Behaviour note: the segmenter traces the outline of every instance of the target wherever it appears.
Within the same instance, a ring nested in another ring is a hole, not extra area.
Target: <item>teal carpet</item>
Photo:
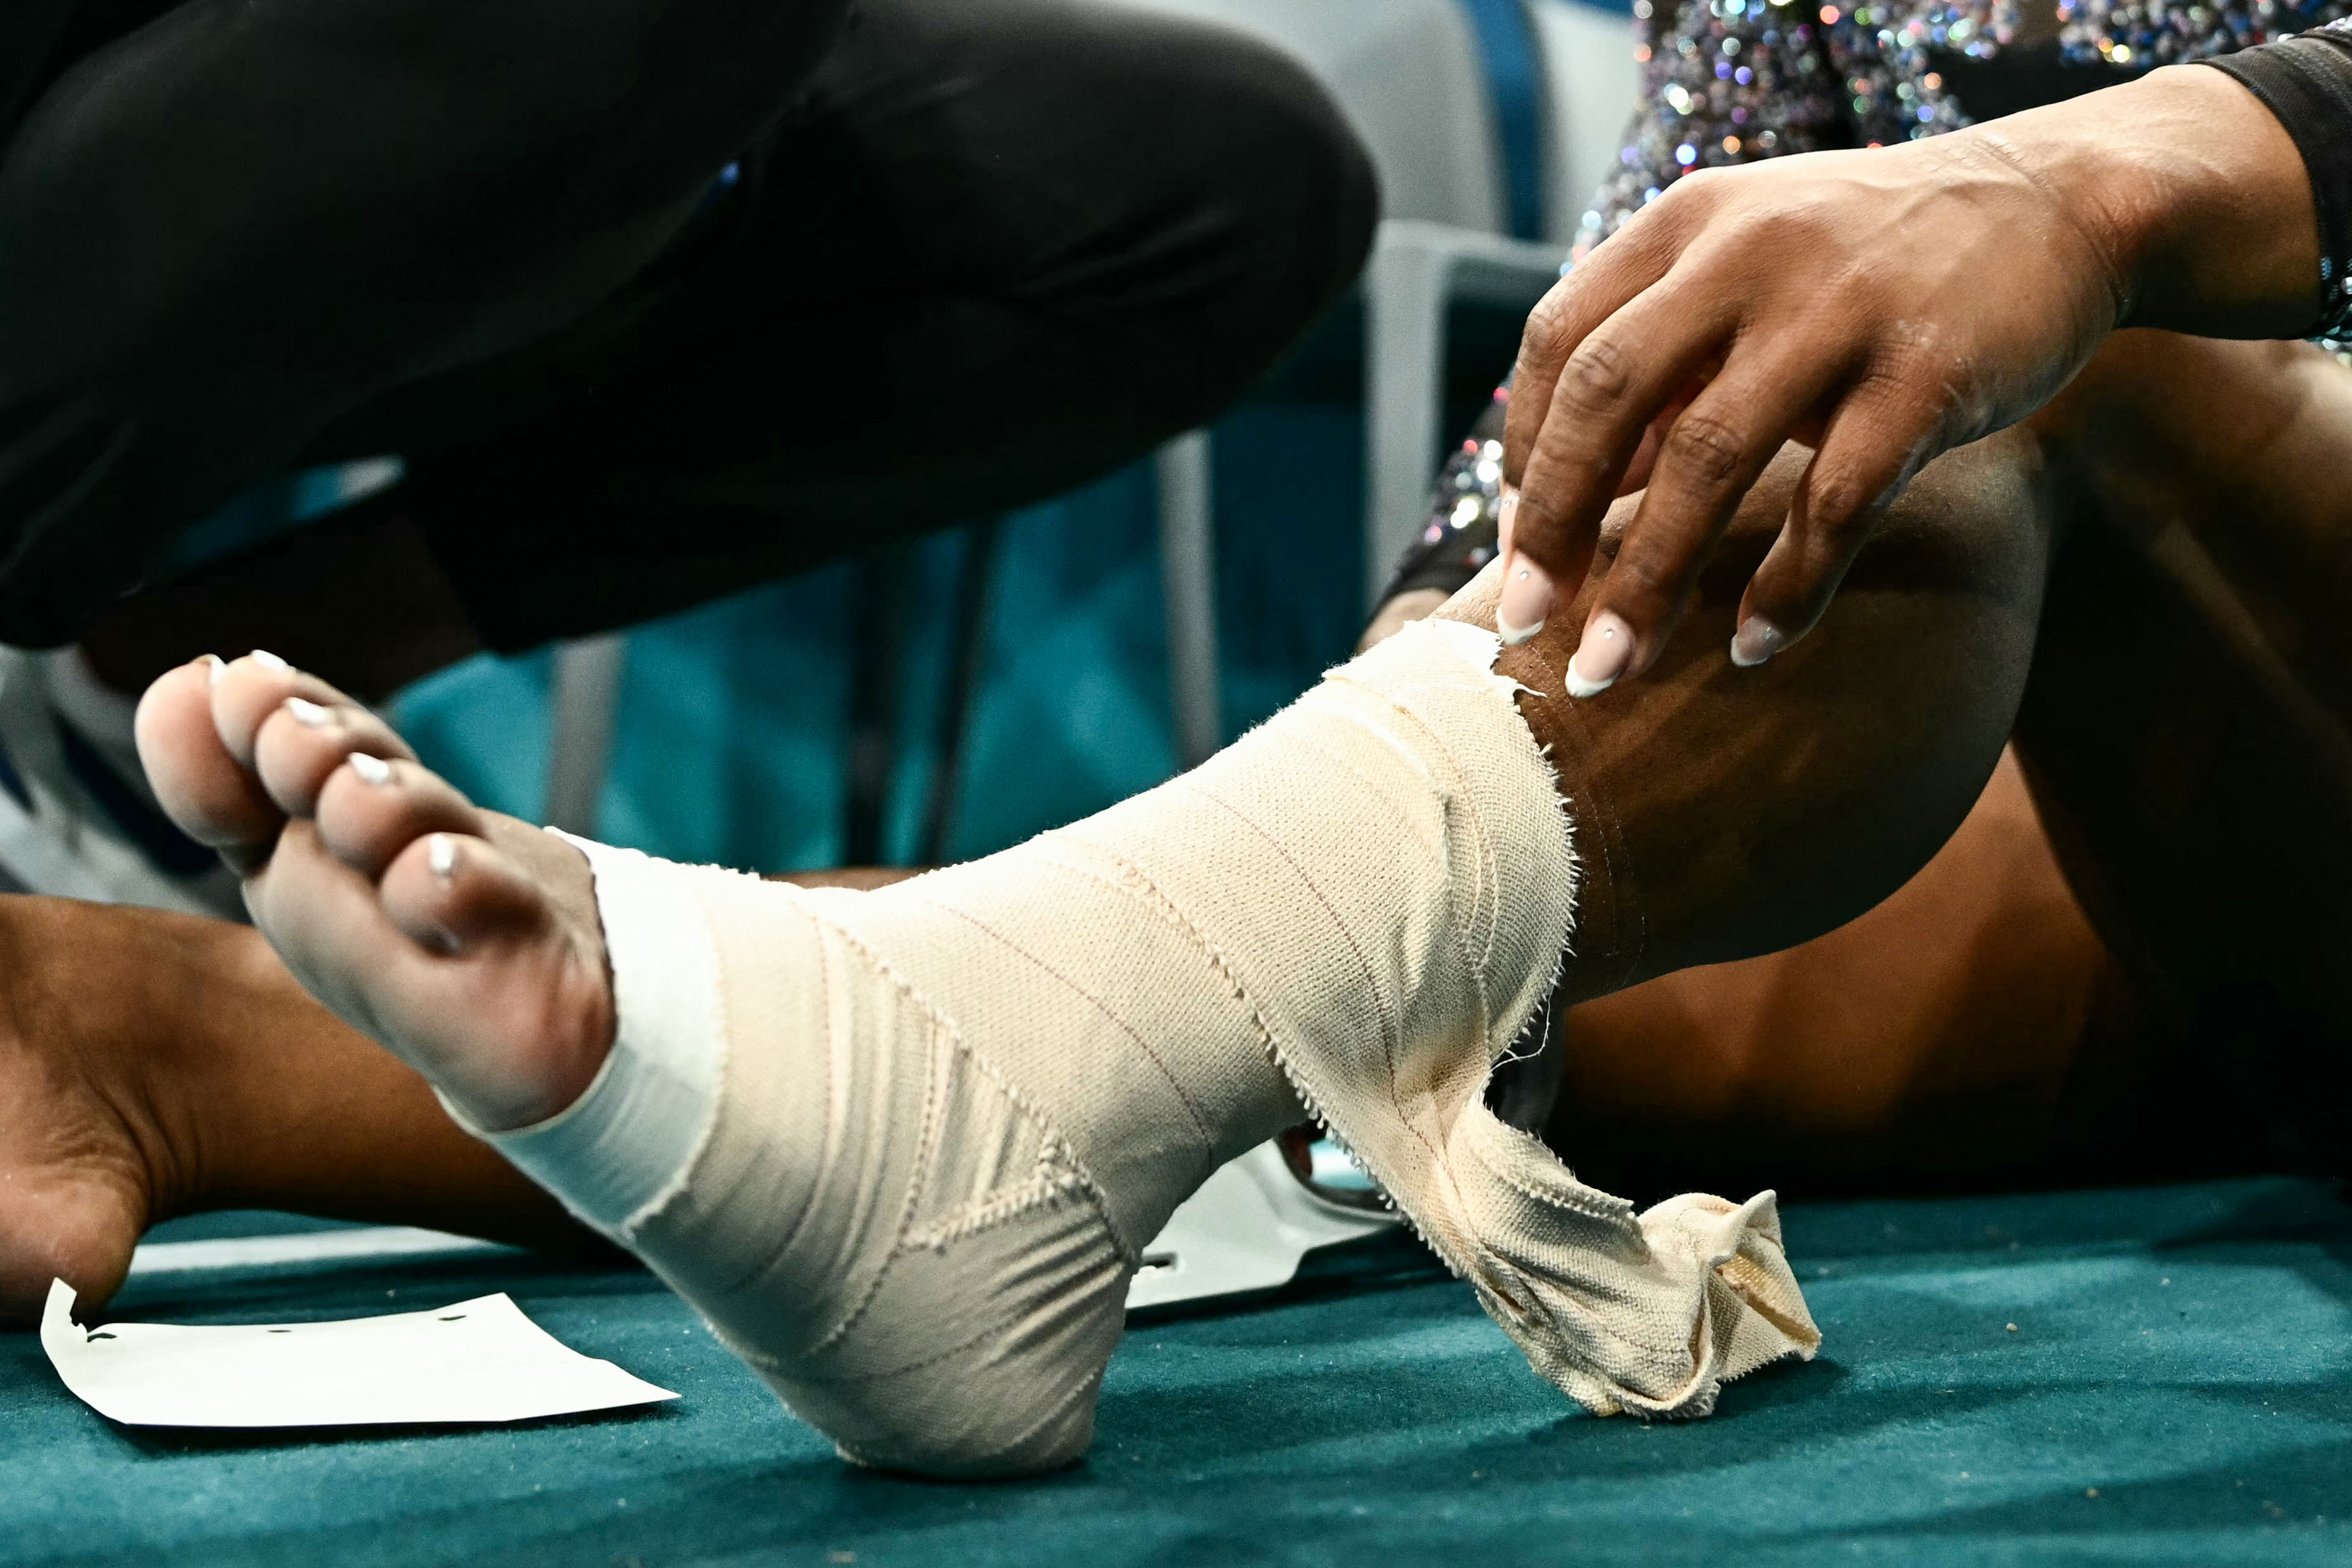
[[[2352,1215],[2326,1187],[2266,1180],[2152,1190],[1800,1207],[1788,1215],[1792,1249],[1829,1342],[1822,1360],[1734,1384],[1715,1420],[1658,1428],[1582,1416],[1536,1378],[1466,1295],[1400,1244],[1324,1259],[1313,1277],[1248,1309],[1138,1323],[1109,1371],[1095,1455],[1082,1469],[1040,1483],[976,1487],[919,1483],[853,1471],[781,1411],[681,1306],[642,1274],[562,1268],[516,1256],[286,1277],[152,1278],[122,1300],[120,1316],[184,1321],[279,1321],[428,1307],[504,1288],[562,1340],[682,1393],[677,1405],[634,1415],[492,1430],[216,1439],[114,1428],[62,1393],[31,1335],[0,1337],[0,1561],[15,1563],[1076,1563],[1285,1562],[1305,1563],[2339,1563],[2352,1559]]]

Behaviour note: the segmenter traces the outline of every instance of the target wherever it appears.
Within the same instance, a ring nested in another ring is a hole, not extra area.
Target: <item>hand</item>
[[[2306,174],[2287,133],[2252,95],[2221,72],[2189,66],[2049,108],[1900,147],[1813,154],[1688,175],[1563,279],[1530,317],[1519,359],[1505,442],[1505,635],[1523,637],[1577,593],[1612,498],[1647,484],[1568,673],[1570,695],[1589,696],[1654,661],[1738,502],[1788,439],[1813,448],[1779,536],[1746,587],[1730,650],[1735,665],[1758,665],[1812,627],[1877,521],[1927,461],[2027,416],[2059,391],[2118,324],[2165,326],[2212,335],[2292,335],[2316,313],[2318,238]]]

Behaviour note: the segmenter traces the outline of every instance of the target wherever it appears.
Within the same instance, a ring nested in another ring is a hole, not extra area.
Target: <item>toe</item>
[[[411,778],[433,777],[415,764],[409,749],[382,719],[344,699],[292,694],[264,713],[255,731],[251,745],[252,768],[270,799],[289,816],[305,817],[320,815],[322,793],[331,780],[347,774],[346,761],[356,753],[383,762],[404,763]],[[455,824],[467,831],[476,830],[470,819]],[[396,795],[414,793],[402,786],[394,788]]]
[[[140,756],[160,805],[185,834],[222,853],[242,869],[255,855],[266,855],[285,817],[242,761],[230,751],[215,724],[213,683],[226,667],[211,657],[169,671],[152,684],[136,710],[135,731]]]
[[[372,880],[381,879],[395,859],[419,839],[436,833],[478,836],[484,832],[483,814],[452,785],[417,763],[400,758],[383,758],[366,750],[346,752],[316,792],[315,817],[321,845],[341,862]]]
[[[472,952],[503,941],[543,935],[551,924],[551,910],[539,884],[483,837],[443,830],[411,842],[384,871],[379,890],[386,917],[414,942],[446,953]]]

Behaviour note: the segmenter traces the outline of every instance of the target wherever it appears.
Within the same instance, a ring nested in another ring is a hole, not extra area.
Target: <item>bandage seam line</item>
[[[1346,941],[1381,1014],[1385,1065],[1382,1079],[1394,1121],[1427,1153],[1430,1169],[1443,1173],[1453,1200],[1453,1215],[1457,1223],[1467,1213],[1459,1187],[1442,1148],[1434,1145],[1404,1109],[1399,1094],[1397,1061],[1402,1029],[1401,1021],[1392,1017],[1356,934],[1338,912],[1319,885],[1305,872],[1285,846],[1244,812],[1211,791],[1194,784],[1192,792],[1221,807],[1274,849],[1330,917],[1331,924]],[[1439,1239],[1433,1228],[1395,1196],[1397,1173],[1377,1168],[1387,1163],[1340,1132],[1276,1037],[1273,1059],[1319,1125],[1340,1137],[1373,1176],[1388,1204],[1458,1278],[1471,1275],[1465,1258],[1456,1258],[1454,1247]],[[1475,1227],[1463,1226],[1465,1242],[1476,1241]]]
[[[1479,1039],[1486,1041],[1493,1011],[1480,963],[1473,954],[1474,943],[1464,926],[1480,921],[1479,905],[1491,905],[1495,912],[1489,928],[1499,930],[1499,898],[1480,899],[1481,889],[1491,890],[1497,881],[1488,874],[1491,852],[1475,801],[1469,803],[1474,830],[1481,850],[1474,875],[1475,885],[1469,896],[1473,908],[1465,911],[1454,902],[1453,887],[1455,860],[1446,825],[1454,803],[1466,792],[1436,777],[1434,772],[1417,759],[1415,764],[1439,805],[1439,827],[1433,843],[1423,834],[1411,814],[1399,808],[1346,758],[1306,732],[1292,739],[1359,779],[1371,797],[1404,824],[1408,834],[1429,850],[1448,900],[1447,935],[1478,1000]],[[1393,710],[1409,719],[1433,742],[1458,781],[1463,772],[1459,763],[1417,715],[1399,706]],[[1410,754],[1409,749],[1358,715],[1349,713],[1349,721],[1388,741],[1398,751]],[[1490,1078],[1494,1059],[1488,1048],[1488,1074]],[[1487,958],[1491,961],[1493,942],[1489,942]]]
[[[1080,1190],[1071,1175],[1072,1153],[1057,1134],[1048,1134],[1033,1173],[1015,1185],[960,1206],[943,1219],[909,1235],[905,1245],[918,1250],[940,1250],[951,1242],[975,1236],[1053,1205],[1060,1196]]]
[[[1480,999],[1482,1035],[1491,1028],[1496,1011],[1486,981],[1500,939],[1503,917],[1502,876],[1493,837],[1476,790],[1469,785],[1470,772],[1427,716],[1400,701],[1397,710],[1413,722],[1451,768],[1455,784],[1444,793],[1448,803],[1460,799],[1469,811],[1474,837],[1480,851],[1477,871],[1484,898],[1470,913],[1470,921],[1483,926],[1483,956],[1469,971]],[[1565,971],[1575,928],[1573,911],[1578,890],[1575,822],[1564,795],[1564,785],[1546,747],[1537,746],[1551,803],[1560,818],[1562,859],[1570,879],[1570,914],[1559,947],[1553,954],[1538,995],[1548,997],[1555,991]],[[1471,690],[1496,700],[1511,720],[1532,733],[1509,690],[1488,682],[1475,687],[1445,688],[1450,690]],[[1500,1058],[1489,1047],[1490,1066],[1515,1053],[1519,1042],[1542,1014],[1539,1003],[1504,1045]],[[1510,689],[1528,690],[1517,682],[1500,678]]]
[[[789,1375],[801,1386],[829,1391],[859,1387],[919,1374],[954,1360],[1002,1331],[1003,1325],[999,1320],[984,1319],[968,1337],[950,1345],[935,1350],[918,1360],[884,1368],[851,1373],[829,1375],[791,1363],[793,1359],[775,1355],[763,1355],[751,1359],[763,1370]]]
[[[1221,951],[1159,885],[1136,863],[1108,847],[1055,830],[1042,835],[1028,847],[1036,859],[1139,904],[1147,913],[1171,926],[1196,950],[1206,966],[1224,984],[1231,996],[1243,1005],[1262,1052],[1282,1073],[1295,1094],[1299,1088],[1281,1060],[1273,1032],[1255,997],[1225,961]],[[1117,874],[1108,875],[1090,861],[1107,861]],[[1205,1180],[1214,1168],[1204,1165],[1197,1180]],[[1067,845],[1076,853],[1055,853]],[[1213,1142],[1205,1147],[1213,1154]]]
[[[1375,698],[1398,715],[1411,721],[1449,766],[1452,777],[1442,783],[1429,766],[1400,742],[1389,736],[1391,745],[1415,757],[1415,763],[1440,800],[1442,812],[1458,799],[1467,799],[1474,836],[1481,850],[1479,863],[1472,868],[1476,883],[1469,892],[1471,926],[1485,925],[1483,959],[1472,961],[1470,950],[1475,944],[1466,931],[1460,933],[1460,946],[1480,998],[1483,1023],[1492,1011],[1485,988],[1485,963],[1491,962],[1501,919],[1500,897],[1481,898],[1481,893],[1492,893],[1496,884],[1491,865],[1492,848],[1483,816],[1472,793],[1463,787],[1464,769],[1433,725],[1403,700],[1411,693],[1430,688],[1452,693],[1476,692],[1479,688],[1436,683],[1402,684],[1396,691],[1384,690],[1342,677],[1341,682]],[[1450,843],[1444,859],[1450,873],[1452,859]],[[1450,874],[1446,881],[1449,901],[1453,896]]]
[[[908,999],[916,1002],[928,1025],[924,1055],[925,1086],[918,1124],[917,1156],[905,1185],[898,1219],[882,1260],[843,1320],[807,1348],[805,1354],[816,1357],[834,1348],[855,1329],[889,1280],[916,1226],[916,1216],[937,1166],[944,1139],[946,1086],[961,1037],[897,975],[885,972]],[[949,1060],[942,1063],[939,1050],[942,1031],[946,1035]],[[1051,1125],[1033,1117],[1042,1127]]]
[[[846,926],[811,909],[812,918],[856,952],[925,1016],[936,1031],[945,1034],[951,1049],[968,1058],[1029,1121],[1069,1147],[1068,1141],[1056,1123],[1012,1082],[995,1062],[971,1043],[933,1005],[920,989]],[[1108,1199],[1092,1172],[1076,1158],[1073,1147],[1072,1171],[1119,1256],[1131,1267],[1139,1262],[1139,1251],[1129,1244],[1113,1219]],[[933,1102],[940,1079],[936,1074],[927,1090],[923,1127],[928,1139],[939,1112]],[[898,1233],[900,1241],[911,1228],[911,1223]]]
[[[1500,872],[1492,838],[1475,790],[1468,786],[1468,772],[1432,720],[1404,700],[1409,695],[1432,690],[1494,700],[1523,728],[1528,722],[1516,705],[1515,693],[1540,694],[1510,678],[1495,675],[1490,668],[1483,679],[1456,683],[1432,681],[1399,682],[1392,692],[1334,671],[1333,679],[1369,695],[1411,721],[1449,765],[1454,782],[1442,786],[1424,764],[1415,763],[1447,804],[1459,799],[1465,804],[1481,856],[1475,873],[1483,880],[1472,897],[1476,907],[1466,912],[1469,925],[1484,927],[1484,957],[1467,971],[1480,1000],[1482,1036],[1490,1029],[1495,1009],[1487,987],[1487,971],[1493,961],[1503,918]],[[1535,747],[1547,776],[1550,798],[1562,821],[1563,859],[1569,871],[1570,910],[1580,890],[1573,816],[1565,795],[1565,784],[1551,759],[1549,747]],[[1557,988],[1571,953],[1575,923],[1572,914],[1559,951],[1554,953],[1539,995],[1549,996]],[[1499,1058],[1489,1046],[1490,1066],[1512,1056],[1541,1013],[1540,1005],[1505,1044]]]
[[[1299,866],[1285,846],[1244,812],[1213,792],[1195,784],[1195,792],[1226,810],[1274,849],[1320,903],[1347,941],[1381,1011],[1388,1100],[1396,1121],[1428,1155],[1429,1169],[1442,1175],[1451,1200],[1452,1222],[1463,1231],[1462,1242],[1466,1249],[1464,1258],[1455,1258],[1453,1247],[1438,1241],[1427,1225],[1395,1197],[1396,1173],[1372,1171],[1387,1202],[1457,1276],[1474,1277],[1466,1263],[1472,1253],[1479,1256],[1492,1272],[1524,1290],[1527,1285],[1519,1272],[1502,1258],[1468,1221],[1470,1209],[1444,1148],[1434,1144],[1404,1110],[1398,1092],[1397,1050],[1401,1045],[1401,1022],[1391,1019],[1352,929],[1341,919],[1322,889]],[[1487,1058],[1486,1069],[1471,1104],[1483,1110],[1484,1083],[1491,1079],[1493,1051],[1488,1040],[1493,1012],[1480,967],[1469,963],[1459,910],[1448,893],[1449,936],[1463,959],[1479,1005],[1482,1050]],[[1488,848],[1483,816],[1477,809],[1474,793],[1465,788],[1442,785],[1431,771],[1428,763],[1395,737],[1382,737],[1400,755],[1410,759],[1414,769],[1444,804],[1471,795],[1471,828],[1484,850]],[[1411,720],[1418,731],[1430,741],[1460,779],[1462,764],[1424,717],[1405,705],[1388,689],[1351,680],[1348,684],[1376,700],[1385,710]],[[1337,1131],[1312,1094],[1299,1081],[1299,1077],[1277,1045],[1275,1061],[1300,1091],[1300,1097],[1327,1131]],[[1493,684],[1424,682],[1431,689],[1478,698],[1495,696]],[[1316,704],[1318,711],[1340,714],[1377,734],[1377,729],[1337,704]],[[1546,989],[1555,983],[1567,957],[1564,947],[1552,953]],[[1526,721],[1507,699],[1502,699],[1502,712],[1524,730]],[[1562,827],[1567,858],[1573,862],[1572,839]],[[1369,1153],[1343,1137],[1360,1159]],[[1376,1156],[1364,1160],[1368,1167],[1387,1163]],[[1555,804],[1559,796],[1555,774],[1550,791]],[[1490,867],[1480,867],[1478,874],[1493,876]],[[1451,852],[1441,858],[1441,865],[1451,865]],[[1525,1316],[1514,1302],[1514,1317]],[[1309,744],[1303,736],[1294,736],[1303,744]]]
[[[730,989],[723,984],[717,940],[700,901],[686,890],[682,902],[690,910],[699,940],[695,944],[700,968],[708,979],[707,992],[716,1010],[716,1037],[712,1048],[712,1081],[722,1088],[709,1096],[688,1156],[653,1195],[624,1220],[618,1230],[623,1241],[634,1241],[640,1229],[682,1195],[716,1137],[730,1061],[733,1030]],[[608,981],[614,973],[609,946],[604,954]],[[591,860],[592,897],[596,868]]]
[[[1232,994],[1244,1005],[1265,1052],[1315,1126],[1354,1153],[1352,1146],[1323,1106],[1317,1089],[1296,1070],[1273,1027],[1247,984],[1234,970],[1216,943],[1208,937],[1139,864],[1106,846],[1087,845],[1087,848],[1120,868],[1161,908],[1169,921],[1188,935],[1217,974],[1231,987]],[[1432,1239],[1419,1220],[1402,1205],[1375,1176],[1374,1193],[1382,1205],[1403,1222],[1409,1230],[1435,1254],[1455,1278],[1464,1278],[1464,1272],[1447,1249]]]
[[[1063,986],[1085,1000],[1094,1010],[1118,1028],[1152,1064],[1182,1104],[1205,1149],[1213,1147],[1214,1138],[1199,1106],[1158,1052],[1131,1024],[1060,969],[986,922],[950,903],[933,898],[917,898],[909,893],[906,900],[960,920],[1057,981]]]
[[[1272,1027],[1254,994],[1225,959],[1221,950],[1139,864],[1106,846],[1071,840],[1118,868],[1133,885],[1118,889],[1131,897],[1139,896],[1156,907],[1155,912],[1190,940],[1212,970],[1226,983],[1232,995],[1244,1006],[1265,1056],[1277,1068],[1311,1118],[1328,1130],[1328,1121],[1287,1066]],[[1087,868],[1068,862],[1055,861],[1081,873]],[[1118,888],[1118,884],[1097,877],[1103,886]],[[1058,833],[1045,836],[1059,843],[1064,836]]]
[[[1386,710],[1413,725],[1448,776],[1442,779],[1429,759],[1352,712],[1348,720],[1388,740],[1398,752],[1410,756],[1439,804],[1443,823],[1459,802],[1468,814],[1467,828],[1475,847],[1471,889],[1458,900],[1454,891],[1453,835],[1442,828],[1444,847],[1437,858],[1448,897],[1447,935],[1477,1001],[1477,1034],[1487,1060],[1479,1083],[1461,1115],[1486,1114],[1483,1099],[1493,1072],[1492,1021],[1496,1016],[1486,971],[1493,958],[1501,916],[1500,877],[1491,837],[1475,790],[1469,787],[1464,764],[1430,721],[1403,699],[1424,689],[1467,696],[1473,702],[1494,694],[1491,684],[1427,682],[1389,692],[1350,681],[1350,685],[1379,700]],[[1446,1146],[1433,1150],[1433,1169],[1444,1173],[1468,1245],[1485,1255],[1488,1268],[1527,1295],[1533,1295],[1522,1272],[1500,1256],[1468,1220],[1470,1207]],[[1478,941],[1472,933],[1482,925],[1486,932],[1484,959],[1473,954]],[[1547,994],[1564,963],[1564,952],[1553,955]],[[1391,1072],[1391,1100],[1410,1128],[1396,1098],[1394,1071]],[[1499,1292],[1494,1292],[1521,1316],[1525,1309]],[[1328,755],[1328,750],[1303,735],[1300,742]],[[1519,714],[1506,709],[1513,721],[1525,724]]]
[[[819,978],[818,1016],[830,1017],[835,988],[832,952],[821,939],[823,927],[794,885],[788,883],[767,883],[764,879],[749,878],[770,889],[811,927]],[[818,1184],[811,1184],[804,1196],[801,1212],[781,1229],[780,1238],[768,1259],[750,1264],[740,1273],[722,1277],[716,1284],[717,1293],[729,1297],[740,1293],[774,1267],[777,1259],[791,1250],[821,1194]],[[833,1141],[840,1118],[834,1114],[834,1053],[824,1052],[827,1111],[819,1169],[831,1169],[839,1150]],[[709,1145],[706,1141],[680,1186],[680,1194],[689,1188]],[[691,868],[732,878],[749,875],[720,868]],[[726,1079],[723,1070],[719,1080],[723,1100]],[[731,1010],[725,1015],[731,1027]],[[715,1133],[717,1116],[714,1107],[713,1130]],[[645,1224],[659,1216],[646,1215]]]
[[[1457,800],[1468,811],[1470,833],[1476,849],[1470,870],[1474,886],[1465,894],[1468,908],[1454,904],[1452,846],[1448,840],[1446,897],[1455,917],[1447,922],[1478,1004],[1478,1032],[1487,1058],[1486,1081],[1490,1081],[1495,1056],[1490,1037],[1495,1011],[1487,983],[1487,969],[1493,959],[1501,919],[1500,873],[1495,863],[1491,836],[1474,790],[1468,788],[1465,767],[1438,732],[1419,712],[1399,701],[1394,710],[1416,726],[1449,770],[1451,779],[1436,786],[1443,810],[1449,818]],[[1473,948],[1482,944],[1472,931],[1484,925],[1483,956],[1474,956]],[[1485,1081],[1477,1091],[1483,1102]]]
[[[1487,1058],[1486,1070],[1461,1116],[1492,1116],[1483,1102],[1496,1056],[1491,1039],[1496,1012],[1487,981],[1502,920],[1502,882],[1492,835],[1466,769],[1437,725],[1409,700],[1426,690],[1492,701],[1534,742],[1510,692],[1520,684],[1494,675],[1489,664],[1484,679],[1473,681],[1399,681],[1391,689],[1348,680],[1418,729],[1434,756],[1443,759],[1452,777],[1441,784],[1426,763],[1421,769],[1447,810],[1458,800],[1466,809],[1476,855],[1470,910],[1455,904],[1448,878],[1449,926],[1478,1004],[1480,1038]],[[1451,1163],[1451,1136],[1434,1162],[1451,1188],[1466,1245],[1481,1255],[1499,1284],[1506,1281],[1534,1300],[1541,1299],[1523,1272],[1497,1252],[1470,1219],[1471,1207]],[[1559,812],[1562,858],[1571,878],[1571,912],[1560,942],[1550,955],[1538,997],[1550,995],[1566,966],[1568,937],[1572,936],[1575,853],[1572,817],[1567,813],[1558,773],[1541,746],[1536,746],[1551,805]],[[1480,1291],[1506,1303],[1515,1320],[1526,1321],[1527,1309],[1459,1266],[1454,1271],[1472,1279]],[[1475,963],[1470,959],[1471,930],[1486,927],[1486,958]],[[1541,1010],[1539,1003],[1503,1046],[1507,1056]],[[1449,649],[1470,662],[1469,656],[1449,641]],[[1491,1172],[1494,1163],[1481,1158],[1480,1163]]]
[[[1288,737],[1297,744],[1322,756],[1334,767],[1353,776],[1363,787],[1368,798],[1385,809],[1403,826],[1407,834],[1420,842],[1443,872],[1450,868],[1451,856],[1441,831],[1436,837],[1424,833],[1411,813],[1402,809],[1349,759],[1311,735],[1304,732]],[[1351,714],[1349,721],[1370,732],[1378,733],[1376,729]],[[1442,794],[1442,788],[1433,778],[1429,780],[1433,792]]]
[[[1347,713],[1349,721],[1386,739],[1398,752],[1414,757],[1414,765],[1438,803],[1440,811],[1439,845],[1433,858],[1447,894],[1447,936],[1477,1002],[1477,1037],[1488,1061],[1464,1116],[1483,1112],[1485,1092],[1494,1072],[1490,1031],[1494,1011],[1482,963],[1474,954],[1470,930],[1485,920],[1491,932],[1500,930],[1499,873],[1493,868],[1493,849],[1474,793],[1466,787],[1463,765],[1425,719],[1402,702],[1373,691],[1383,700],[1387,710],[1414,724],[1452,776],[1440,780],[1436,769],[1396,738],[1379,730],[1359,714]],[[1525,1294],[1532,1295],[1521,1272],[1500,1258],[1467,1219],[1470,1208],[1453,1167],[1450,1146],[1433,1150],[1433,1169],[1442,1172],[1454,1198],[1465,1245],[1488,1255],[1488,1266]],[[1453,835],[1444,826],[1457,800],[1468,808],[1470,831],[1476,847],[1467,910],[1454,897]],[[1304,733],[1297,738],[1302,745],[1354,770],[1326,747]],[[1391,1068],[1391,1102],[1409,1127],[1396,1095],[1394,1068]],[[1525,1310],[1510,1298],[1493,1291],[1518,1315]],[[1486,961],[1492,961],[1494,942],[1488,941]]]
[[[1304,869],[1283,843],[1251,816],[1213,792],[1188,782],[1190,792],[1213,804],[1243,825],[1258,839],[1269,846],[1325,912],[1332,928],[1344,939],[1364,983],[1363,989],[1375,1005],[1379,1015],[1385,1068],[1383,1078],[1391,1109],[1424,1148],[1430,1147],[1417,1127],[1413,1128],[1397,1095],[1398,1060],[1402,1047],[1402,1020],[1393,1016],[1378,983],[1377,973],[1354,932],[1319,885]]]
[[[1646,1251],[1647,1240],[1630,1203],[1602,1193],[1595,1195],[1611,1199],[1621,1206],[1615,1209],[1595,1208],[1570,1194],[1548,1195],[1500,1166],[1474,1143],[1469,1153],[1496,1180],[1524,1198],[1541,1206],[1564,1209],[1598,1222],[1620,1226],[1629,1231]],[[1494,1117],[1495,1123],[1507,1131],[1518,1131]],[[1578,1182],[1579,1192],[1595,1191]],[[1559,1163],[1559,1169],[1567,1173],[1565,1163]]]

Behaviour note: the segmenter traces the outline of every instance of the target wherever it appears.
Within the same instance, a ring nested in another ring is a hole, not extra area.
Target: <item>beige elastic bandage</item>
[[[1484,1086],[1545,997],[1570,933],[1576,861],[1551,773],[1494,668],[1494,635],[1454,622],[1410,626],[1200,769],[1092,818],[1001,854],[874,892],[809,890],[585,845],[594,865],[622,1022],[612,1060],[583,1100],[552,1121],[492,1140],[522,1168],[646,1259],[795,1410],[858,1461],[960,1477],[1038,1472],[1081,1455],[1139,1249],[1213,1169],[1297,1120],[1301,1101],[1347,1145],[1545,1375],[1594,1411],[1703,1415],[1723,1381],[1788,1352],[1810,1356],[1819,1339],[1782,1256],[1770,1194],[1740,1206],[1689,1195],[1643,1213],[1577,1182],[1549,1150],[1486,1110]]]

